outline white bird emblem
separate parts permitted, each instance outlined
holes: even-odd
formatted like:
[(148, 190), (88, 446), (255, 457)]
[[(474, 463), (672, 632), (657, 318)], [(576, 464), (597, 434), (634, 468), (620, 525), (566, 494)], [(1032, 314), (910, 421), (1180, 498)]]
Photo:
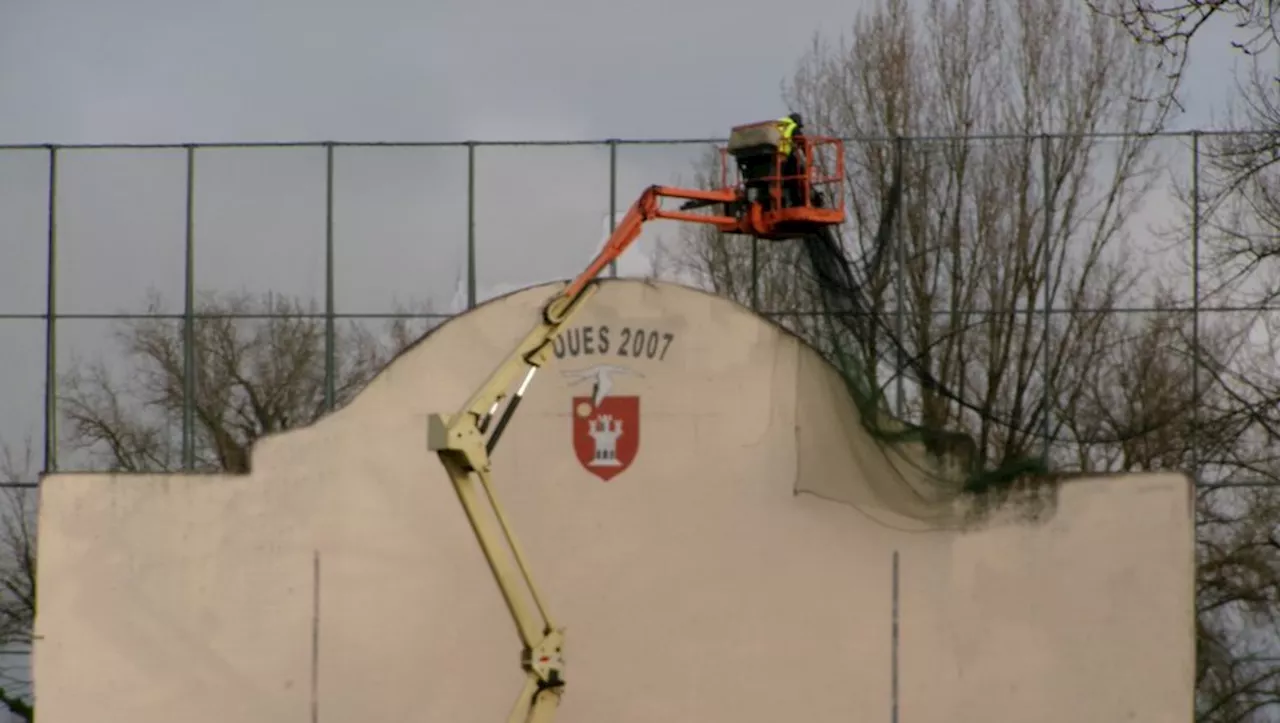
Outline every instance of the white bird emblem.
[(571, 386), (587, 381), (593, 381), (592, 405), (597, 406), (611, 392), (613, 385), (613, 374), (619, 374), (643, 377), (643, 374), (627, 368), (613, 365), (598, 365), (587, 369), (562, 371), (562, 375), (570, 379)]

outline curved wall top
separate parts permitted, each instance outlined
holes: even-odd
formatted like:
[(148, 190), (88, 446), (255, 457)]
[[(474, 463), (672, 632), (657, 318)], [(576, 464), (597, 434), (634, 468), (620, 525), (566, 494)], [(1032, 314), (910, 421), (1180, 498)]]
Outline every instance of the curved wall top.
[[(723, 299), (674, 285), (608, 280), (557, 345), (557, 357), (537, 378), (494, 458), (495, 484), (557, 622), (567, 627), (568, 686), (559, 723), (888, 721), (892, 706), (910, 723), (1190, 719), (1193, 664), (1193, 540), (1188, 481), (1171, 475), (1080, 480), (1063, 485), (1047, 520), (957, 531), (920, 497), (911, 469), (867, 439), (836, 373), (792, 335)], [(448, 322), (388, 366), (355, 400), (320, 423), (263, 440), (247, 476), (50, 475), (42, 492), (35, 690), (43, 723), (116, 720), (140, 723), (264, 722), (317, 720), (503, 722), (522, 682), (516, 633), (448, 481), (424, 440), (428, 412), (454, 412), (528, 327), (556, 284), (516, 292)]]

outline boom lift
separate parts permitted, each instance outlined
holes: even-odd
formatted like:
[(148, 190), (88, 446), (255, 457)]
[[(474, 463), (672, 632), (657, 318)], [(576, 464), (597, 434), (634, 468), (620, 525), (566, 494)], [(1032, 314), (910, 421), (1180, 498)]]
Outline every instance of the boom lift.
[[(721, 185), (711, 191), (652, 185), (644, 191), (585, 270), (546, 303), (536, 324), (455, 415), (433, 414), (428, 418), (428, 448), (435, 451), (449, 476), (517, 628), (523, 646), (522, 665), (527, 677), (508, 723), (548, 723), (553, 717), (564, 688), (564, 631), (555, 625), (534, 583), (526, 559), (494, 494), (490, 457), (536, 373), (550, 359), (553, 341), (596, 290), (595, 278), (638, 237), (645, 222), (659, 218), (709, 224), (724, 232), (775, 240), (798, 239), (844, 221), (843, 143), (837, 138), (797, 137), (794, 152), (802, 154), (801, 176), (783, 177), (783, 157), (778, 151), (781, 136), (775, 120), (734, 127), (727, 146), (721, 149)], [(830, 174), (820, 174), (815, 163), (818, 151), (832, 165)], [(666, 198), (687, 200), (680, 209), (664, 209), (660, 203)], [(493, 519), (480, 516), (480, 496), (491, 506)], [(787, 191), (798, 191), (799, 203), (787, 203)], [(719, 213), (698, 213), (695, 209), (718, 205)], [(731, 156), (736, 166), (734, 183), (729, 183)], [(516, 391), (508, 398), (510, 388), (519, 380)], [(526, 594), (537, 612), (531, 611)], [(825, 195), (835, 203), (823, 203)]]

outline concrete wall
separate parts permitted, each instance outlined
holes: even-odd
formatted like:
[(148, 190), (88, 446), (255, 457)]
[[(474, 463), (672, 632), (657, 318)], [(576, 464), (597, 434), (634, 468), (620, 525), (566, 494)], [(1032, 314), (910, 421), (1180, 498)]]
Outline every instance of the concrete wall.
[[(901, 723), (1190, 720), (1193, 666), (1193, 534), (1189, 481), (1177, 475), (1129, 476), (1066, 482), (1042, 519), (1031, 523), (1012, 513), (981, 529), (968, 529), (912, 491), (919, 467), (874, 445), (860, 429), (833, 371), (795, 338), (728, 301), (674, 285), (608, 281), (565, 338), (566, 355), (540, 374), (495, 457), (496, 485), (558, 623), (567, 627), (568, 689), (557, 720), (566, 723), (891, 721), (895, 653), (893, 618), (898, 617), (897, 680)], [(515, 631), (446, 476), (424, 443), (427, 412), (454, 410), (525, 330), (553, 286), (504, 297), (450, 322), (393, 363), (352, 404), (312, 427), (267, 439), (255, 450), (252, 473), (244, 477), (53, 475), (43, 482), (35, 692), (42, 722), (210, 723), (400, 721), (503, 722), (522, 682)], [(622, 430), (640, 437), (630, 464), (606, 482), (574, 453), (575, 397), (592, 395), (592, 366), (619, 366), (607, 404), (625, 418), (638, 396), (639, 413)]]

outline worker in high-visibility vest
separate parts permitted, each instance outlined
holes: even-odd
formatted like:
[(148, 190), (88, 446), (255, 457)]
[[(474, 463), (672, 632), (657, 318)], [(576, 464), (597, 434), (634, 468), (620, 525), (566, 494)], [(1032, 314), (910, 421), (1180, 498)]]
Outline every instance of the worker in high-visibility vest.
[(793, 113), (777, 120), (782, 139), (778, 146), (779, 152), (784, 155), (789, 155), (793, 149), (792, 139), (796, 132), (800, 131), (803, 136), (803, 120), (801, 115), (797, 113)]
[(778, 120), (781, 139), (778, 145), (778, 150), (783, 159), (781, 164), (783, 200), (785, 206), (793, 206), (804, 205), (803, 194), (803, 176), (805, 172), (803, 120), (801, 115), (794, 112)]

